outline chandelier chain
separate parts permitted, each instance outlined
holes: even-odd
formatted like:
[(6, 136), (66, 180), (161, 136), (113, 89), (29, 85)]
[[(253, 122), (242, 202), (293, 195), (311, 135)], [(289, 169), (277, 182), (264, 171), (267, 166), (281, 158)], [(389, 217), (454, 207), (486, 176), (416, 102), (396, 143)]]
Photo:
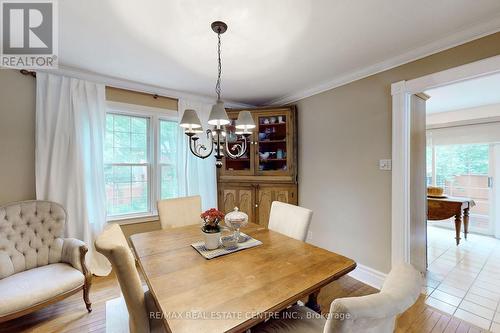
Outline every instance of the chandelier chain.
[[(212, 29), (217, 35), (218, 42), (217, 45), (217, 54), (218, 74), (215, 89), (217, 96), (217, 102), (212, 108), (209, 118), (209, 125), (215, 126), (206, 130), (207, 143), (201, 142), (197, 132), (192, 130), (193, 122), (197, 125), (201, 125), (195, 110), (186, 110), (181, 121), (180, 126), (186, 128), (185, 133), (188, 137), (189, 143), (189, 148), (192, 154), (198, 158), (205, 159), (214, 154), (216, 161), (215, 165), (218, 169), (222, 167), (224, 158), (237, 159), (242, 157), (248, 152), (250, 132), (245, 129), (243, 135), (238, 137), (238, 143), (230, 145), (227, 136), (226, 124), (228, 123), (228, 117), (223, 103), (221, 100), (221, 80), (222, 72), (221, 49), (221, 34), (227, 31), (227, 26), (224, 22), (216, 21), (211, 24)], [(251, 120), (253, 128), (255, 126)], [(187, 111), (190, 111), (189, 116)], [(186, 125), (190, 126), (187, 129)]]
[(221, 92), (221, 73), (222, 69), (221, 60), (221, 36), (220, 32), (216, 35), (218, 35), (218, 76), (216, 85), (215, 89), (216, 95), (217, 93), (218, 100), (220, 100)]

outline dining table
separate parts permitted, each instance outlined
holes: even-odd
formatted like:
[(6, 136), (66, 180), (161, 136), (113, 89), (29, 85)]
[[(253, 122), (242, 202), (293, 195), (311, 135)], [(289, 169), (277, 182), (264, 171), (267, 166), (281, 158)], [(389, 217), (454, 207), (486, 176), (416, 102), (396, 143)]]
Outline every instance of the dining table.
[(308, 243), (294, 239), (256, 224), (250, 223), (241, 231), (263, 243), (261, 245), (207, 260), (190, 245), (204, 239), (199, 224), (132, 235), (130, 239), (133, 251), (158, 311), (154, 316), (162, 320), (167, 332), (179, 333), (206, 332), (242, 332), (267, 319), (275, 317), (277, 313), (300, 300), (307, 300), (306, 305), (316, 311), (320, 311), (317, 299), (320, 289), (335, 280), (355, 269), (356, 264), (354, 260)]
[(427, 201), (427, 218), (429, 221), (444, 220), (454, 217), (455, 229), (455, 237), (457, 247), (460, 243), (460, 234), (463, 219), (464, 237), (467, 240), (470, 209), (475, 206), (475, 201), (470, 198), (456, 197), (450, 197), (446, 196), (436, 197), (428, 196)]

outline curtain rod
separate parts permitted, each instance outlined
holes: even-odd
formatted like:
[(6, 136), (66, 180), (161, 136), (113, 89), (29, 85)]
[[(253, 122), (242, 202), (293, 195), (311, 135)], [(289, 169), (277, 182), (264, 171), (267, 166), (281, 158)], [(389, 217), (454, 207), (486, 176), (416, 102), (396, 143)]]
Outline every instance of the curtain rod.
[[(33, 77), (36, 78), (36, 73), (37, 72), (28, 70), (24, 69), (21, 69), (20, 72), (23, 75), (28, 75)], [(153, 97), (154, 99), (158, 99), (160, 96), (157, 94), (153, 94), (140, 92), (143, 94), (149, 95)], [(124, 89), (122, 90), (126, 90), (128, 89)], [(164, 97), (167, 98), (169, 97)], [(129, 91), (131, 91), (130, 89)]]
[(25, 75), (29, 75), (33, 77), (36, 77), (36, 72), (34, 71), (30, 71), (25, 69), (21, 69), (20, 72), (21, 74)]

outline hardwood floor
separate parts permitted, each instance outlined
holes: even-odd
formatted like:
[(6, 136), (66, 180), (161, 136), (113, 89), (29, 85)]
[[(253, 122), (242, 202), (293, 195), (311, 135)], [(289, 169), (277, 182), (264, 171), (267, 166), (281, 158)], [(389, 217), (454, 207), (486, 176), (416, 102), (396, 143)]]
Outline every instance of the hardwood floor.
[[(93, 309), (92, 313), (87, 313), (81, 294), (74, 295), (63, 301), (36, 312), (0, 325), (0, 332), (70, 332), (74, 333), (93, 332), (105, 332), (106, 320), (105, 301), (121, 296), (119, 286), (114, 275), (108, 277), (94, 277), (93, 283), (90, 295)], [(398, 318), (396, 332), (413, 332), (424, 333), (429, 332), (436, 333), (440, 332), (449, 333), (455, 332), (460, 333), (475, 333), (483, 331), (465, 322), (432, 308), (425, 304), (425, 297), (422, 295), (415, 305)], [(324, 312), (328, 310), (332, 300), (339, 297), (368, 295), (377, 291), (377, 290), (356, 280), (346, 276), (322, 289), (318, 300)]]

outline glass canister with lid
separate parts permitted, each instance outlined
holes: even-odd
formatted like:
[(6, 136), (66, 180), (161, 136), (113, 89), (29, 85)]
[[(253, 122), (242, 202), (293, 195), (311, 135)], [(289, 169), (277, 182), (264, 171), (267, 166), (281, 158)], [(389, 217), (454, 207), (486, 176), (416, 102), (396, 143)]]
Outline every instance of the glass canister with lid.
[(234, 231), (234, 235), (235, 239), (238, 239), (238, 242), (243, 242), (247, 240), (247, 238), (240, 235), (240, 228), (246, 226), (248, 223), (248, 216), (245, 212), (240, 211), (238, 207), (235, 207), (233, 211), (225, 215), (225, 223), (227, 227)]

